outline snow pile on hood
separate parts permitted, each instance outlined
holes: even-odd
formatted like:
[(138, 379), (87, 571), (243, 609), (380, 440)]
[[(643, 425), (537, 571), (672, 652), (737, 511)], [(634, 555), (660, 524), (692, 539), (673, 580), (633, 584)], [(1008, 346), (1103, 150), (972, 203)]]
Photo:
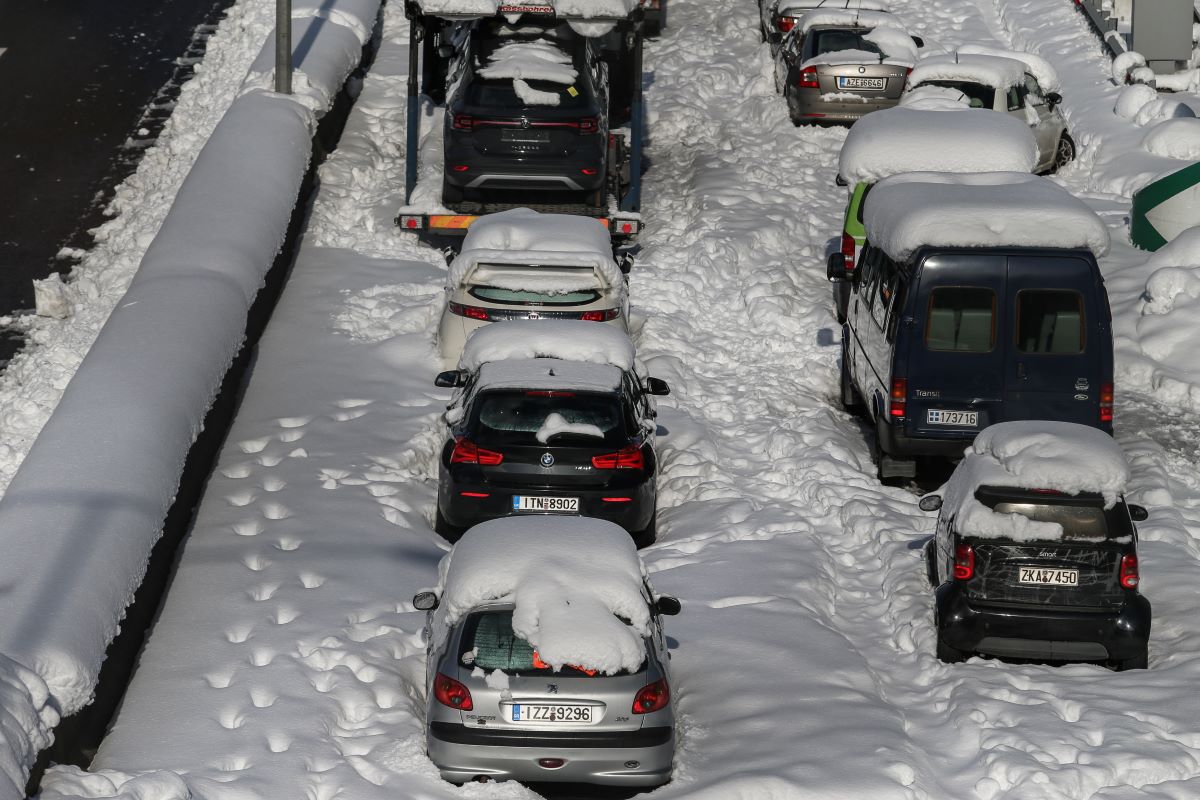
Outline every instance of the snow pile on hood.
[(1200, 159), (1200, 119), (1192, 118), (1176, 118), (1160, 122), (1148, 131), (1142, 141), (1142, 147), (1149, 153), (1170, 158), (1192, 161)]
[(451, 625), (480, 605), (494, 601), (513, 602), (513, 630), (537, 650), (540, 658), (557, 670), (569, 664), (606, 673), (637, 670), (647, 655), (643, 638), (650, 634), (650, 613), (643, 587), (646, 573), (628, 532), (611, 522), (583, 517), (550, 516), (497, 519), (471, 528), (439, 564), (439, 589), (447, 623)]
[(579, 72), (573, 66), (571, 57), (548, 40), (505, 42), (497, 48), (491, 56), (488, 65), (478, 70), (479, 75), (488, 79), (511, 79), (518, 98), (526, 105), (559, 105), (561, 99), (557, 93), (535, 89), (528, 84), (528, 80), (538, 80), (569, 86), (575, 82)]
[(1054, 540), (1062, 537), (1062, 528), (1059, 524), (1032, 520), (1019, 514), (998, 514), (978, 501), (974, 495), (981, 486), (995, 486), (1055, 490), (1072, 496), (1083, 492), (1103, 495), (1106, 508), (1111, 508), (1125, 491), (1130, 473), (1124, 454), (1112, 437), (1098, 429), (1072, 423), (1041, 421), (1021, 421), (993, 424), (979, 434), (945, 487), (942, 514), (954, 518), (956, 529), (967, 535), (986, 538), (1004, 538), (1019, 541)]
[(1012, 59), (1023, 63), (1026, 69), (1036, 80), (1041, 89), (1045, 92), (1057, 92), (1061, 90), (1061, 81), (1056, 71), (1049, 61), (1041, 56), (1030, 53), (974, 44), (967, 44), (958, 48), (957, 52), (961, 55), (980, 55)]
[(960, 54), (930, 56), (918, 62), (909, 77), (909, 86), (914, 87), (929, 81), (962, 81), (976, 83), (1005, 91), (1024, 80), (1025, 64), (1012, 58), (983, 55)]
[(846, 9), (823, 9), (808, 11), (799, 18), (795, 27), (800, 30), (800, 35), (806, 34), (811, 28), (818, 26), (833, 26), (863, 28), (891, 27), (903, 31), (905, 27), (901, 21), (891, 14), (885, 11)]
[(634, 346), (626, 334), (613, 326), (580, 320), (514, 320), (485, 326), (474, 331), (466, 343), (459, 364), (459, 368), (471, 371), (477, 370), (483, 363), (517, 359), (549, 358), (609, 365), (625, 371), (633, 370), (635, 357)]
[[(894, 175), (879, 182), (865, 200), (864, 221), (868, 239), (896, 261), (904, 261), (921, 246), (1089, 248), (1098, 257), (1108, 252), (1110, 234), (1101, 219), (1088, 206), (1049, 179), (1024, 173), (1004, 172), (970, 175), (924, 172)], [(966, 112), (945, 115), (954, 119)]]
[[(607, 230), (595, 219), (575, 215), (545, 214), (522, 208), (484, 216), (472, 223), (463, 242), (460, 254), (451, 264), (446, 284), (453, 288), (462, 284), (480, 264), (490, 263), (529, 267), (590, 267), (609, 286), (621, 285), (624, 278), (612, 255), (612, 246)], [(552, 280), (553, 286), (568, 291), (595, 286), (595, 281), (590, 279), (582, 287), (578, 278), (564, 282), (559, 278)], [(502, 288), (535, 289), (529, 285), (515, 287), (504, 284)], [(489, 280), (489, 285), (502, 285)]]
[(889, 108), (866, 115), (852, 126), (842, 147), (839, 158), (839, 175), (851, 185), (861, 182), (873, 182), (894, 174), (915, 171), (936, 171), (962, 173), (991, 172), (1031, 172), (1036, 165), (1038, 154), (1037, 143), (1028, 125), (1008, 115), (999, 115), (989, 110), (957, 107), (953, 113), (906, 107)]

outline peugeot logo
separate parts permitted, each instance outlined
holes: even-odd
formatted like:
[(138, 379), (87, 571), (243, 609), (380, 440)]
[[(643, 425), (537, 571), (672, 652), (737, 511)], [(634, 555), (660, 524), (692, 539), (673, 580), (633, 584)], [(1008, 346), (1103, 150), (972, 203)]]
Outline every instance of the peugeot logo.
[(541, 456), (540, 460), (541, 466), (548, 468), (554, 465), (555, 459), (552, 453), (546, 452)]

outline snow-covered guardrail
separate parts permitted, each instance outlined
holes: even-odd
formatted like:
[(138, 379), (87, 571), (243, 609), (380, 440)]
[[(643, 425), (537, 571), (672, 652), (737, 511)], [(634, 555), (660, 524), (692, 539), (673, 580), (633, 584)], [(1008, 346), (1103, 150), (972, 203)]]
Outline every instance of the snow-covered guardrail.
[(296, 95), (283, 97), (264, 90), (274, 58), (273, 36), (269, 37), (245, 84), (197, 159), (121, 302), (116, 306), (0, 502), (0, 799), (22, 797), (33, 758), (50, 740), (55, 723), (89, 703), (105, 653), (146, 570), (147, 561), (178, 488), (187, 454), (244, 336), (247, 313), (284, 240), (310, 160), (317, 122), (357, 65), (378, 16), (380, 0), (296, 0), (294, 50)]

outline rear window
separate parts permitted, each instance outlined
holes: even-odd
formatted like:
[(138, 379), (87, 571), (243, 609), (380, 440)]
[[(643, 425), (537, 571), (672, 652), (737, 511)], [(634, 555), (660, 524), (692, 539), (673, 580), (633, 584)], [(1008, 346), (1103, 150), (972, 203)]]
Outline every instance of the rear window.
[(477, 286), (469, 289), (469, 294), (479, 299), (500, 304), (523, 306), (535, 305), (542, 306), (571, 306), (582, 305), (594, 302), (600, 298), (600, 292), (592, 290), (554, 294), (538, 292), (511, 290), (494, 287)]
[[(476, 401), (475, 429), (472, 436), (482, 444), (542, 446), (548, 445), (583, 446), (604, 444), (621, 445), (626, 443), (626, 426), (620, 401), (616, 394), (564, 391), (513, 390), (485, 392)], [(538, 432), (544, 432), (545, 442), (538, 438)], [(547, 436), (550, 431), (562, 431)], [(565, 430), (569, 425), (576, 430)]]
[[(512, 630), (512, 611), (486, 611), (471, 615), (466, 621), (461, 642), (460, 662), (467, 666), (475, 666), (487, 671), (501, 670), (510, 675), (526, 675), (555, 674), (548, 664), (542, 662), (535, 649)], [(560, 674), (578, 677), (597, 675), (596, 671), (567, 666)]]
[(865, 31), (823, 30), (814, 32), (815, 37), (813, 55), (850, 50), (857, 50), (875, 54), (882, 55), (880, 48), (874, 43), (864, 38)]
[[(1043, 500), (1032, 493), (1021, 499), (1011, 498), (1012, 489), (1007, 490), (983, 487), (976, 494), (978, 501), (1000, 514), (1019, 514), (1035, 521), (1055, 523), (1062, 527), (1064, 540), (1098, 540), (1128, 536), (1134, 532), (1124, 503), (1118, 503), (1112, 508), (1105, 511), (1101, 497), (1094, 495), (1081, 495), (1077, 496), (1048, 493)], [(1009, 493), (1009, 497), (997, 496)]]
[(1082, 296), (1078, 292), (1062, 290), (1023, 290), (1017, 293), (1017, 345), (1020, 352), (1038, 354), (1075, 354), (1083, 352), (1085, 343), (1085, 322)]
[(995, 293), (990, 289), (970, 287), (941, 287), (933, 290), (930, 297), (925, 336), (926, 347), (932, 351), (986, 352), (992, 349), (994, 342)]
[(967, 98), (971, 108), (982, 108), (990, 110), (994, 108), (995, 90), (991, 88), (978, 83), (963, 81), (928, 81), (921, 84), (951, 88), (962, 92)]
[[(491, 108), (510, 113), (515, 110), (528, 108), (517, 96), (512, 79), (475, 79), (465, 88), (464, 101), (470, 105)], [(528, 107), (536, 109), (586, 109), (589, 105), (589, 94), (581, 80), (572, 86), (550, 81), (536, 80), (526, 80), (530, 87), (540, 92), (549, 92), (555, 94), (559, 101), (557, 105), (538, 105)]]

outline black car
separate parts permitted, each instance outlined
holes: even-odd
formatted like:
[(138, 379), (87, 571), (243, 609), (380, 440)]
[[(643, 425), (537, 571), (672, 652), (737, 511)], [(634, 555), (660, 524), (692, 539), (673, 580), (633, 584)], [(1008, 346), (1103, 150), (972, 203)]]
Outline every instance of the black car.
[(640, 377), (611, 365), (566, 361), (555, 357), (488, 362), (472, 373), (460, 369), (438, 375), (437, 386), (461, 386), (446, 415), (450, 433), (440, 456), (438, 500), (435, 529), (451, 542), (476, 523), (500, 517), (530, 514), (572, 514), (609, 520), (629, 530), (640, 546), (654, 540), (657, 460), (654, 445), (656, 411), (649, 395), (665, 395), (670, 391), (664, 381)]
[(937, 655), (943, 662), (958, 662), (975, 653), (1014, 658), (1101, 661), (1118, 670), (1145, 668), (1151, 623), (1151, 603), (1137, 591), (1140, 583), (1135, 520), (1146, 520), (1146, 509), (1120, 500), (1107, 509), (1101, 494), (1083, 493), (1068, 495), (1057, 491), (982, 485), (974, 493), (975, 500), (998, 515), (1017, 515), (1035, 521), (1061, 524), (1062, 537), (1046, 541), (963, 534), (937, 494), (924, 497), (920, 506), (925, 510), (941, 509), (934, 538), (926, 547), (927, 570), (935, 591), (935, 624), (937, 631)]
[[(460, 38), (459, 52), (451, 65), (448, 78), (454, 89), (447, 102), (444, 126), (443, 202), (450, 205), (501, 192), (536, 192), (546, 195), (546, 202), (563, 202), (562, 195), (599, 207), (605, 202), (609, 155), (608, 72), (598, 41), (576, 35), (566, 24), (553, 27), (526, 25), (511, 28), (498, 23), (479, 24)], [(518, 77), (536, 71), (540, 79)]]

